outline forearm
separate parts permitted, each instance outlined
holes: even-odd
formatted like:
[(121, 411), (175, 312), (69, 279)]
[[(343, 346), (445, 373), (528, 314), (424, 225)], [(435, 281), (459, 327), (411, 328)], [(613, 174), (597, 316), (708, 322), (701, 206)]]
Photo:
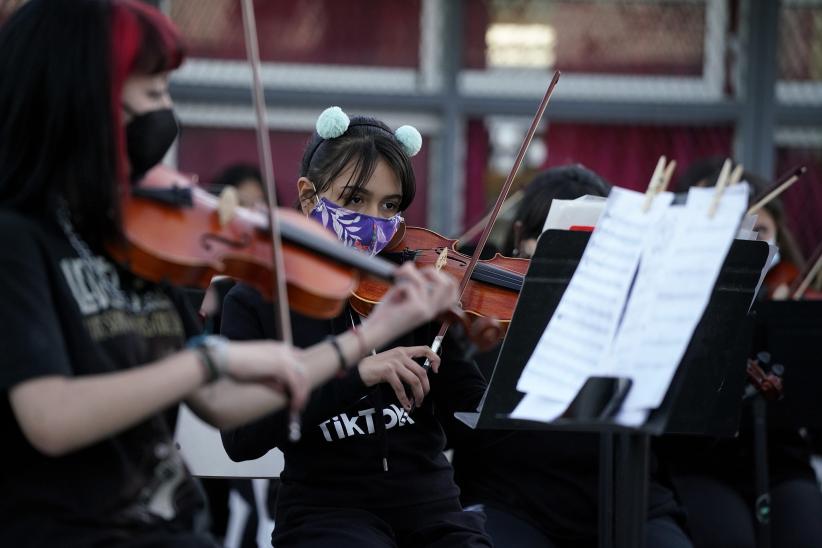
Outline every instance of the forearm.
[(184, 351), (150, 364), (120, 372), (71, 378), (61, 377), (44, 377), (24, 382), (10, 390), (10, 403), (21, 429), (31, 444), (46, 455), (58, 456), (92, 444), (135, 425), (150, 416), (177, 402), (204, 382), (205, 372), (194, 351)]
[[(284, 395), (264, 385), (236, 383), (228, 380), (222, 380), (197, 391), (189, 400), (191, 406), (199, 416), (211, 424), (221, 429), (231, 429), (268, 414), (282, 410), (287, 406), (287, 400)], [(327, 383), (339, 372), (339, 358), (332, 344), (328, 342), (322, 342), (300, 351), (300, 361), (311, 391)], [(382, 326), (363, 325), (360, 332), (365, 347), (364, 349), (353, 330), (339, 335), (336, 339), (348, 367), (355, 366), (363, 356), (371, 348), (388, 342), (390, 336)]]

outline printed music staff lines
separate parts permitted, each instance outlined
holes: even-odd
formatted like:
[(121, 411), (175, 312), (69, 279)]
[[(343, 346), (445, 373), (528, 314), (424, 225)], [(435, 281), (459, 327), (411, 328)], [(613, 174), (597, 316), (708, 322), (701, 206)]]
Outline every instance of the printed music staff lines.
[[(644, 243), (649, 234), (649, 229), (664, 213), (674, 197), (668, 192), (656, 198), (648, 211), (643, 211), (645, 195), (616, 187), (611, 194), (572, 279), (524, 371), (517, 386), (518, 390), (557, 400), (567, 401), (575, 395), (588, 377), (600, 371), (602, 357), (609, 347), (618, 326)], [(587, 293), (592, 286), (596, 288), (596, 294)]]
[(691, 188), (684, 205), (672, 205), (673, 194), (665, 192), (656, 195), (645, 212), (646, 195), (617, 188), (613, 190), (572, 278), (517, 384), (517, 390), (528, 394), (512, 414), (513, 418), (551, 421), (560, 415), (590, 376), (611, 376), (630, 379), (634, 382), (617, 419), (629, 424), (641, 422), (649, 411), (660, 404), (707, 305), (722, 264), (736, 234), (747, 204), (748, 184), (727, 185), (720, 194), (711, 188)]

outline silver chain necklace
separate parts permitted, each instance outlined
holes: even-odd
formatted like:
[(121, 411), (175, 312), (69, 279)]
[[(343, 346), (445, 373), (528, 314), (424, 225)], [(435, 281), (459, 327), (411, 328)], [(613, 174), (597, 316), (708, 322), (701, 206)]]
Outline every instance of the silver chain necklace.
[(99, 286), (103, 287), (114, 303), (118, 300), (122, 303), (128, 303), (129, 299), (119, 286), (114, 284), (109, 277), (101, 273), (99, 268), (95, 263), (95, 257), (88, 245), (77, 233), (70, 219), (70, 215), (67, 207), (63, 201), (58, 207), (56, 211), (57, 219), (58, 223), (71, 246), (79, 256), (89, 274)]

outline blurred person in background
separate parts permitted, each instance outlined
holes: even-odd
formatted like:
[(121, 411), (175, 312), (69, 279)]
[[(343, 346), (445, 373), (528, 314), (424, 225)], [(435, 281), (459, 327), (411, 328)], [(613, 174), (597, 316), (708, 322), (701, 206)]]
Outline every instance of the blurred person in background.
[[(687, 512), (690, 531), (696, 548), (716, 548), (727, 547), (754, 548), (757, 544), (756, 494), (751, 405), (744, 405), (739, 434), (735, 439), (711, 439), (688, 437), (665, 437), (660, 446), (665, 461), (670, 468), (675, 485)], [(770, 503), (770, 525), (771, 545), (777, 547), (806, 548), (822, 546), (822, 497), (811, 461), (813, 450), (813, 433), (803, 429), (786, 429), (769, 425), (767, 439)], [(779, 298), (779, 293), (790, 280), (784, 274), (801, 270), (802, 258), (785, 223), (784, 211), (778, 198), (759, 210), (755, 227), (759, 239), (778, 246), (779, 251), (770, 265), (760, 299)], [(718, 178), (724, 158), (709, 158), (692, 165), (677, 182), (677, 191), (684, 192), (692, 186), (712, 186)], [(767, 178), (745, 171), (741, 179), (751, 185), (751, 205), (765, 194), (769, 185)]]
[(218, 195), (227, 187), (232, 187), (236, 189), (240, 206), (251, 208), (267, 207), (267, 198), (259, 168), (251, 164), (237, 163), (229, 166), (219, 173), (208, 189)]

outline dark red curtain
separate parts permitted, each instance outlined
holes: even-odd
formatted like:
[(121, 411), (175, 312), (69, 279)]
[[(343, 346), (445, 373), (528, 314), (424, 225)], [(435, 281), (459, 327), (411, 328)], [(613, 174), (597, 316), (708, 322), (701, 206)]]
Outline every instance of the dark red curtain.
[(799, 165), (805, 165), (809, 170), (801, 179), (782, 195), (782, 199), (786, 213), (786, 222), (800, 247), (806, 257), (810, 254), (822, 239), (822, 149), (778, 149), (777, 154), (777, 172), (781, 174)]
[[(733, 131), (731, 127), (641, 126), (552, 123), (546, 136), (548, 155), (544, 168), (575, 163), (580, 163), (598, 173), (613, 184), (632, 189), (644, 190), (660, 155), (676, 160), (678, 165), (677, 174), (681, 174), (688, 165), (696, 160), (710, 156), (731, 154)], [(483, 121), (473, 120), (468, 123), (468, 142), (466, 162), (466, 182), (464, 226), (469, 226), (483, 215), (489, 206), (486, 187), (489, 152), (489, 138)]]
[[(365, 65), (369, 66), (418, 67), (420, 27), (420, 0), (387, 1), (381, 0), (340, 1), (336, 0), (255, 0), (261, 60), (292, 63)], [(228, 59), (246, 59), (240, 3), (235, 0), (213, 0), (207, 4), (211, 11), (204, 11), (200, 2), (172, 2), (171, 17), (180, 26), (190, 46), (192, 56)]]
[(550, 125), (547, 135), (548, 156), (545, 168), (572, 163), (580, 163), (598, 173), (614, 185), (637, 190), (644, 190), (660, 156), (665, 155), (667, 160), (677, 160), (677, 171), (674, 178), (683, 173), (687, 166), (696, 160), (710, 156), (731, 154), (733, 131), (731, 127), (644, 126), (634, 125), (602, 125), (563, 123), (555, 123)]
[(487, 208), (486, 175), (488, 167), (489, 153), (489, 137), (483, 120), (476, 119), (468, 121), (467, 128), (467, 145), (465, 175), (465, 204), (463, 216), (463, 227), (471, 226), (483, 216)]

